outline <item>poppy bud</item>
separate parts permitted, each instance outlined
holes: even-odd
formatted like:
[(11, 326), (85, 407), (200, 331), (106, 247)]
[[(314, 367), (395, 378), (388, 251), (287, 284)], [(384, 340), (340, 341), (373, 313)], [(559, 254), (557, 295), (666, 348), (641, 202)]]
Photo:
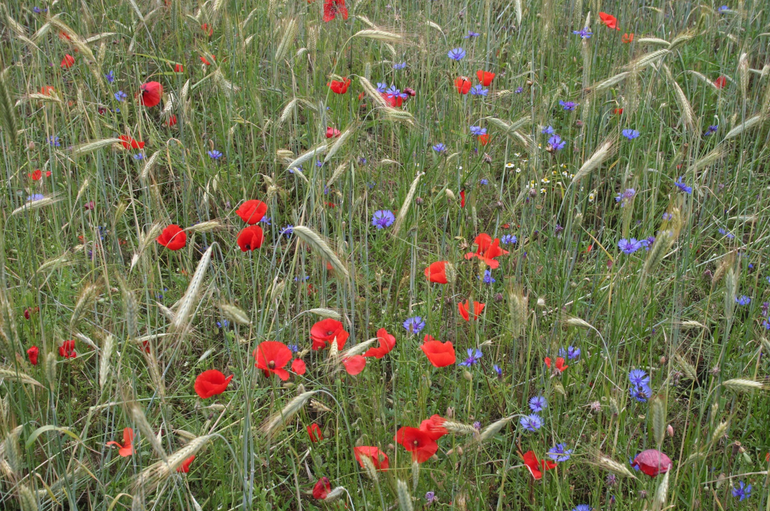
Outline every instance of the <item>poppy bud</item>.
[(546, 304), (544, 298), (541, 297), (537, 299), (537, 306), (543, 308), (547, 305)]
[(527, 80), (526, 83), (527, 86), (531, 86), (533, 85), (533, 81), (531, 80)]
[(535, 197), (537, 196), (537, 190), (533, 188), (530, 188), (529, 192), (529, 196), (534, 198)]
[(455, 416), (455, 409), (452, 407), (447, 407), (446, 413), (445, 414), (447, 419), (453, 419)]
[(576, 127), (580, 128), (582, 127), (584, 123), (580, 120), (579, 119), (575, 121)]
[(455, 200), (455, 195), (451, 190), (447, 188), (445, 191), (446, 196), (447, 198), (450, 202)]
[(28, 149), (33, 150), (35, 149), (35, 143), (32, 141), (30, 141), (28, 145)]
[(417, 96), (416, 95), (416, 91), (413, 89), (408, 87), (404, 89), (403, 92), (407, 94), (411, 97)]
[(494, 300), (497, 302), (502, 302), (504, 298), (503, 294), (499, 292), (495, 295)]
[(674, 435), (674, 430), (672, 426), (672, 425), (669, 424), (667, 427), (667, 433), (669, 437), (673, 437)]
[(659, 364), (661, 365), (665, 365), (667, 360), (665, 356), (661, 356), (659, 359)]
[(463, 372), (463, 377), (469, 382), (473, 380), (473, 376), (472, 375), (469, 371), (465, 370)]
[(418, 205), (422, 205), (424, 202), (423, 198), (419, 197), (418, 196), (415, 200), (415, 203)]

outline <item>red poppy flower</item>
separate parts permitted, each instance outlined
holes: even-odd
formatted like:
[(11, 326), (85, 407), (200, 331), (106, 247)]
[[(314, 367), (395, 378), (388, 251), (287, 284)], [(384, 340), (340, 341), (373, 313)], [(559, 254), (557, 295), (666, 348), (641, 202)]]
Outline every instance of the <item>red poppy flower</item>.
[(332, 138), (339, 137), (341, 133), (338, 129), (330, 127), (326, 127), (326, 138)]
[(486, 146), (489, 142), (489, 135), (487, 134), (483, 134), (478, 136), (478, 140), (479, 142), (482, 146)]
[(163, 87), (159, 82), (151, 81), (143, 84), (140, 88), (140, 103), (146, 107), (150, 108), (159, 104), (163, 93)]
[(392, 107), (399, 107), (403, 105), (403, 98), (397, 95), (386, 93), (381, 93), (381, 95), (387, 104)]
[(289, 372), (282, 368), (292, 359), (292, 351), (284, 344), (277, 341), (264, 341), (258, 345), (253, 354), (256, 360), (256, 367), (263, 370), (264, 375), (268, 378), (270, 373), (276, 374), (281, 380), (285, 381), (289, 379)]
[(343, 17), (344, 21), (348, 19), (348, 11), (345, 5), (345, 0), (325, 0), (324, 7), (324, 13), (323, 18), (324, 22), (328, 22), (336, 18), (336, 15), (339, 14)]
[(259, 200), (248, 200), (243, 203), (235, 213), (245, 222), (250, 225), (256, 224), (263, 218), (267, 211), (268, 207), (265, 203)]
[(316, 443), (323, 439), (321, 428), (315, 423), (307, 426), (307, 431), (311, 442)]
[(49, 96), (54, 93), (55, 93), (55, 90), (53, 86), (42, 86), (40, 90), (40, 94), (47, 96)]
[(350, 334), (344, 330), (344, 325), (339, 321), (328, 318), (315, 323), (311, 328), (310, 336), (312, 340), (312, 350), (318, 350), (324, 348), (332, 343), (336, 337), (337, 349), (342, 350)]
[(213, 27), (206, 23), (203, 23), (201, 27), (204, 33), (205, 34), (209, 36), (209, 37), (213, 35)]
[(179, 73), (183, 73), (184, 71), (184, 66), (181, 64), (177, 63), (174, 67), (174, 72)]
[(476, 237), (474, 241), (477, 245), (477, 251), (465, 254), (465, 258), (469, 260), (475, 257), (483, 260), (490, 268), (495, 269), (499, 267), (499, 262), (494, 259), (502, 255), (507, 255), (509, 252), (500, 248), (499, 245), (500, 241), (497, 237), (493, 240), (487, 233), (483, 233)]
[(719, 77), (715, 79), (713, 83), (717, 89), (721, 89), (725, 87), (727, 83), (727, 80), (725, 76), (719, 76)]
[(25, 308), (24, 312), (23, 313), (25, 319), (29, 320), (31, 316), (31, 314), (39, 312), (39, 307), (36, 307), (32, 308)]
[(63, 31), (59, 31), (58, 36), (62, 41), (67, 40), (71, 40), (71, 36), (65, 32)]
[[(212, 63), (208, 61), (206, 57), (205, 56), (201, 56), (199, 57), (202, 63), (207, 66), (212, 65)], [(216, 59), (214, 55), (212, 55), (212, 59), (215, 63)]]
[(466, 203), (466, 194), (465, 190), (461, 190), (459, 194), (461, 198), (461, 208), (464, 208)]
[[(28, 174), (28, 177), (35, 181), (41, 180), (44, 174), (43, 173), (40, 169), (37, 169), (32, 172)], [(45, 174), (46, 178), (51, 176), (51, 171), (46, 171)]]
[(617, 18), (609, 14), (600, 11), (599, 16), (601, 20), (608, 28), (612, 29), (621, 30), (617, 25)]
[(448, 284), (448, 279), (446, 275), (446, 266), (448, 263), (448, 261), (437, 261), (428, 266), (424, 271), (424, 273), (428, 281), (433, 283)]
[(257, 225), (253, 225), (243, 229), (239, 234), (237, 240), (238, 245), (243, 252), (252, 251), (261, 247), (264, 239), (264, 235), (262, 229)]
[(377, 447), (373, 446), (358, 446), (354, 448), (354, 454), (356, 459), (361, 467), (365, 468), (361, 457), (365, 457), (370, 459), (373, 465), (376, 470), (387, 470), (389, 467), (389, 459), (387, 455)]
[(668, 471), (672, 465), (671, 459), (666, 455), (660, 451), (653, 449), (642, 451), (642, 452), (635, 457), (632, 464), (635, 468), (639, 468), (642, 472), (652, 477)]
[(327, 85), (334, 93), (339, 94), (344, 94), (346, 93), (351, 82), (350, 78), (346, 78), (341, 81), (332, 80), (331, 82), (327, 83)]
[(412, 427), (401, 427), (397, 432), (394, 438), (400, 444), (408, 451), (412, 453), (412, 460), (418, 463), (423, 463), (433, 456), (438, 451), (438, 444), (431, 438), (431, 434), (426, 431)]
[(296, 373), (300, 375), (304, 375), (306, 372), (306, 366), (305, 362), (301, 359), (296, 359), (292, 361), (291, 370)]
[(382, 328), (377, 331), (378, 344), (378, 348), (371, 348), (364, 353), (363, 357), (374, 357), (378, 359), (381, 359), (393, 349), (396, 343), (396, 339), (394, 335), (389, 334), (385, 328)]
[(188, 473), (190, 465), (191, 465), (195, 458), (195, 455), (193, 455), (188, 458), (178, 467), (177, 467), (176, 471), (180, 473)]
[(326, 477), (321, 477), (315, 485), (312, 493), (314, 498), (318, 500), (324, 500), (328, 495), (331, 491), (331, 485), (329, 479)]
[(125, 428), (123, 432), (123, 445), (122, 445), (115, 441), (106, 442), (106, 446), (117, 446), (119, 449), (119, 455), (123, 457), (127, 457), (132, 455), (134, 451), (132, 444), (134, 436), (133, 428)]
[(226, 378), (223, 373), (217, 370), (207, 370), (200, 374), (196, 379), (194, 386), (195, 391), (201, 399), (206, 399), (224, 392), (228, 386), (233, 377), (232, 375)]
[(158, 243), (173, 251), (179, 250), (185, 246), (187, 237), (186, 233), (181, 228), (181, 227), (175, 224), (168, 225), (156, 239)]
[(62, 60), (60, 66), (62, 68), (69, 68), (73, 66), (75, 62), (75, 61), (74, 57), (68, 54), (66, 54)]
[(618, 115), (622, 115), (623, 113), (623, 108), (616, 108), (613, 110), (613, 114)]
[(168, 127), (172, 127), (176, 125), (177, 123), (177, 116), (173, 114), (171, 115), (170, 115), (166, 123), (167, 128)]
[(33, 346), (26, 350), (30, 363), (33, 365), (38, 365), (39, 349), (37, 346)]
[[(466, 321), (470, 321), (470, 308), (471, 308), (469, 300), (467, 300), (464, 302), (458, 303), (458, 307), (460, 315)], [(474, 319), (478, 319), (486, 304), (475, 301), (473, 303), (473, 309)]]
[(541, 479), (545, 471), (556, 467), (556, 462), (545, 460), (538, 460), (534, 452), (535, 451), (529, 451), (523, 455), (524, 463), (535, 480)]
[(464, 76), (459, 76), (461, 77), (456, 78), (454, 82), (455, 86), (459, 94), (465, 95), (469, 92), (472, 86), (471, 82), (468, 78)]
[(443, 343), (434, 339), (429, 335), (425, 335), (424, 342), (421, 347), (422, 350), (428, 358), (432, 365), (436, 367), (443, 367), (451, 365), (455, 363), (456, 359), (455, 351), (452, 342), (448, 341)]
[(75, 340), (65, 340), (58, 350), (59, 355), (65, 358), (76, 358), (77, 354), (75, 350)]
[(438, 415), (434, 415), (427, 419), (422, 421), (419, 429), (429, 434), (431, 439), (436, 440), (449, 433), (443, 425), (447, 420)]
[(144, 142), (138, 141), (127, 135), (121, 135), (118, 137), (121, 141), (121, 145), (128, 150), (129, 148), (136, 149), (143, 149), (145, 144)]
[(479, 81), (484, 87), (489, 86), (492, 82), (496, 75), (495, 73), (483, 71), (484, 70), (477, 70), (477, 76)]
[(624, 33), (621, 39), (622, 43), (627, 44), (633, 42), (634, 38), (634, 33)]
[(366, 358), (361, 355), (355, 355), (355, 356), (346, 358), (342, 361), (347, 373), (354, 376), (362, 372), (365, 367), (366, 363)]
[[(555, 369), (561, 373), (569, 366), (564, 364), (565, 361), (563, 357), (557, 357), (555, 363)], [(547, 366), (550, 370), (552, 362), (550, 357), (545, 357), (544, 361)]]

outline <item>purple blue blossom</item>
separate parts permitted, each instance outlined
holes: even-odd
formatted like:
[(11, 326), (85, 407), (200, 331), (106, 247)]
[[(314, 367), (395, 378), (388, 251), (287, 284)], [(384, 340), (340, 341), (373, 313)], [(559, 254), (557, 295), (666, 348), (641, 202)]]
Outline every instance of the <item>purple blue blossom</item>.
[(478, 363), (483, 354), (479, 349), (468, 348), (467, 353), (468, 357), (464, 361), (459, 364), (464, 367), (469, 367), (474, 365)]
[(513, 244), (517, 243), (517, 238), (515, 235), (508, 234), (504, 235), (500, 238), (500, 243), (504, 245)]
[(393, 69), (398, 70), (399, 70), (403, 69), (407, 67), (407, 63), (405, 62), (400, 62), (402, 63), (397, 63), (393, 65)]
[(120, 90), (114, 93), (114, 95), (115, 99), (119, 101), (123, 101), (127, 98), (127, 94), (121, 90)]
[(618, 242), (618, 246), (621, 251), (626, 254), (631, 254), (642, 248), (642, 243), (634, 238), (628, 239), (623, 238)]
[(470, 89), (470, 94), (473, 95), (487, 96), (488, 94), (488, 89), (485, 89), (481, 84), (477, 84)]
[(554, 129), (552, 126), (549, 125), (542, 128), (541, 133), (544, 134), (549, 134), (547, 135), (553, 134), (555, 130)]
[(378, 229), (382, 229), (390, 226), (395, 222), (395, 217), (393, 213), (389, 210), (379, 210), (374, 213), (372, 220), (372, 224)]
[(207, 153), (210, 158), (216, 160), (220, 159), (222, 157), (222, 153), (220, 151), (216, 150), (211, 150), (207, 152)]
[(735, 302), (739, 305), (743, 306), (747, 305), (751, 302), (751, 298), (745, 295), (742, 295), (735, 298)]
[(548, 143), (553, 151), (558, 151), (562, 149), (566, 146), (566, 142), (562, 140), (560, 136), (555, 134), (549, 138)]
[(471, 134), (478, 136), (479, 136), (483, 135), (487, 133), (487, 129), (486, 128), (482, 128), (478, 126), (471, 126), (470, 129)]
[(689, 186), (685, 183), (683, 181), (683, 176), (680, 176), (676, 182), (675, 181), (675, 185), (679, 188), (679, 190), (687, 194), (692, 194), (693, 190), (693, 188)]
[(454, 48), (450, 50), (447, 54), (449, 58), (453, 60), (458, 61), (462, 60), (466, 55), (466, 54), (465, 50), (461, 47), (457, 47), (459, 48)]
[(520, 421), (521, 426), (526, 430), (532, 432), (539, 430), (542, 426), (543, 422), (540, 416), (536, 414), (531, 414), (521, 418)]
[(639, 137), (641, 133), (637, 130), (631, 129), (623, 129), (621, 133), (623, 136), (629, 140), (632, 140)]
[(571, 449), (566, 449), (567, 445), (564, 443), (559, 443), (552, 447), (547, 453), (550, 458), (558, 463), (563, 462), (569, 460), (571, 455), (574, 451)]
[(472, 31), (469, 31), (467, 35), (463, 37), (466, 39), (480, 36), (480, 34)]
[(574, 111), (577, 105), (577, 103), (570, 101), (566, 101), (560, 100), (559, 102), (560, 106), (562, 106), (563, 110), (568, 111)]
[(737, 487), (733, 487), (732, 492), (733, 496), (739, 499), (739, 502), (749, 498), (751, 494), (752, 485), (750, 483), (747, 487), (744, 482), (740, 480)]
[(583, 39), (589, 39), (593, 34), (587, 27), (577, 31), (573, 30), (573, 34), (578, 35)]
[(541, 412), (547, 408), (547, 401), (545, 397), (541, 396), (535, 396), (529, 400), (529, 407), (533, 412), (537, 413)]
[(444, 152), (447, 149), (444, 143), (438, 143), (434, 145), (433, 144), (432, 148), (435, 152), (440, 153)]
[(415, 316), (408, 319), (404, 321), (403, 326), (409, 333), (414, 334), (418, 334), (422, 331), (425, 326), (425, 323), (420, 316)]

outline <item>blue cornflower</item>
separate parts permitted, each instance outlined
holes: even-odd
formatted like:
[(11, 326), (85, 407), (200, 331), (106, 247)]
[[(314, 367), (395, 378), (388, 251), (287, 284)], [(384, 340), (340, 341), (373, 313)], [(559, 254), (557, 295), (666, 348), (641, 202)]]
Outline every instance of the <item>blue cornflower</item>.
[(144, 159), (144, 154), (142, 153), (137, 153), (133, 155), (133, 157), (136, 161), (140, 161)]
[(491, 270), (485, 270), (483, 278), (483, 282), (486, 284), (491, 284), (497, 282), (495, 281), (497, 280), (492, 277)]
[(477, 84), (470, 89), (470, 94), (473, 95), (487, 96), (488, 94), (488, 89), (483, 88), (482, 84)]
[(588, 39), (593, 35), (592, 32), (591, 33), (587, 27), (577, 31), (573, 31), (573, 34), (578, 35), (583, 39)]
[(379, 93), (383, 93), (387, 90), (388, 86), (387, 83), (383, 83), (379, 82), (377, 84), (377, 90)]
[(541, 396), (535, 396), (529, 400), (529, 407), (533, 412), (538, 413), (542, 412), (543, 410), (547, 408), (547, 401), (545, 397)]
[(720, 228), (719, 227), (718, 232), (729, 239), (733, 239), (735, 237), (734, 234), (731, 233), (722, 228)]
[(689, 186), (685, 183), (683, 181), (683, 176), (680, 176), (676, 182), (675, 183), (675, 184), (680, 190), (681, 191), (687, 194), (692, 194), (693, 190), (693, 188)]
[(709, 125), (707, 129), (703, 136), (710, 136), (715, 133), (718, 129), (718, 125)]
[(448, 57), (453, 60), (458, 61), (462, 60), (466, 55), (466, 53), (464, 49), (460, 47), (452, 49), (448, 52)]
[(500, 239), (500, 243), (504, 245), (510, 244), (514, 244), (517, 242), (517, 238), (515, 235), (507, 234), (503, 235)]
[(58, 136), (49, 136), (48, 139), (49, 145), (56, 147), (60, 147), (60, 140)]
[(549, 138), (548, 143), (553, 151), (558, 151), (562, 149), (566, 146), (566, 142), (562, 140), (560, 136), (555, 134)]
[(649, 385), (650, 381), (650, 378), (644, 370), (638, 369), (634, 369), (629, 372), (628, 378), (631, 384), (638, 386), (645, 385)]
[(662, 219), (665, 220), (671, 220), (673, 217), (673, 215), (667, 212), (666, 212), (662, 215)]
[(620, 202), (622, 207), (624, 207), (628, 201), (634, 197), (636, 193), (633, 188), (628, 188), (623, 192), (618, 194), (615, 198), (616, 202)]
[(565, 111), (574, 111), (577, 105), (577, 103), (570, 101), (566, 101), (560, 100), (559, 103)]
[(403, 68), (407, 67), (407, 63), (405, 62), (400, 62), (402, 63), (397, 63), (393, 65), (393, 69), (398, 70), (405, 69)]
[(49, 9), (45, 8), (42, 9), (36, 6), (34, 7), (33, 8), (33, 12), (37, 14), (40, 14), (44, 12), (47, 12), (48, 10)]
[(637, 130), (631, 129), (625, 129), (620, 133), (629, 140), (632, 140), (639, 137), (641, 133)]
[(732, 489), (732, 496), (739, 498), (739, 502), (749, 498), (751, 494), (752, 485), (745, 486), (744, 481), (739, 481), (739, 486)]
[(287, 347), (294, 353), (296, 353), (300, 351), (300, 349), (298, 345), (296, 344), (288, 344)]
[(405, 99), (409, 96), (405, 93), (403, 93), (393, 85), (391, 85), (385, 92), (389, 95), (395, 97), (399, 97), (403, 99)]
[(652, 392), (651, 388), (647, 385), (641, 385), (637, 386), (632, 386), (629, 390), (631, 396), (639, 402), (646, 402), (652, 396)]
[(514, 93), (518, 94), (523, 92), (523, 87), (517, 87), (514, 91)]
[(770, 330), (770, 322), (767, 320), (766, 320), (762, 323), (762, 328), (763, 326), (766, 330)]
[(293, 234), (293, 225), (289, 224), (281, 230), (280, 234), (283, 234), (289, 237)]
[(447, 149), (444, 143), (438, 143), (434, 145), (433, 144), (432, 149), (438, 153), (442, 153), (443, 152)]
[(520, 419), (520, 423), (523, 428), (528, 431), (533, 432), (538, 430), (543, 426), (543, 422), (540, 416), (535, 414), (530, 414), (532, 415), (525, 416)]
[(410, 333), (414, 334), (418, 334), (422, 331), (425, 326), (425, 323), (420, 316), (415, 316), (408, 319), (404, 321), (403, 325), (406, 330)]
[(553, 134), (555, 130), (554, 129), (552, 126), (549, 125), (542, 128), (541, 133), (544, 134), (549, 134), (547, 135)]
[(717, 10), (718, 12), (722, 13), (730, 11), (730, 10), (729, 6), (725, 5), (721, 5)]
[(618, 243), (618, 247), (626, 254), (631, 254), (642, 248), (642, 244), (634, 238), (631, 238), (630, 240), (623, 238)]
[(435, 492), (431, 491), (427, 491), (425, 495), (425, 498), (428, 504), (432, 504), (437, 499), (435, 495)]
[(548, 451), (548, 456), (553, 460), (557, 462), (563, 462), (569, 460), (571, 455), (573, 451), (572, 449), (566, 449), (566, 443), (559, 443)]
[(483, 135), (487, 133), (487, 129), (486, 128), (482, 128), (478, 126), (470, 126), (470, 130), (471, 134), (478, 136), (479, 136)]
[(222, 329), (226, 329), (229, 325), (229, 321), (226, 319), (222, 319), (221, 321), (217, 321), (216, 324), (218, 328)]
[(316, 166), (317, 168), (321, 168), (323, 165), (323, 161), (319, 160), (316, 161)]
[(37, 193), (39, 194), (34, 194), (27, 197), (27, 202), (32, 202), (44, 199), (46, 197), (42, 194)]
[(480, 34), (472, 31), (469, 31), (467, 35), (463, 37), (466, 39), (480, 36)]
[(578, 348), (573, 346), (569, 346), (566, 350), (562, 347), (559, 351), (559, 356), (564, 357), (566, 356), (569, 360), (573, 360), (579, 357), (582, 351)]
[(479, 182), (480, 185), (488, 185), (488, 180), (484, 178), (481, 178)]
[(113, 71), (109, 71), (109, 72), (105, 74), (105, 77), (108, 82), (109, 83), (113, 83), (115, 79)]
[(393, 213), (389, 210), (378, 210), (373, 214), (372, 224), (379, 230), (390, 226), (395, 222), (395, 217)]
[(571, 511), (591, 511), (591, 507), (589, 505), (585, 504), (582, 504), (577, 506)]
[(493, 369), (499, 378), (500, 377), (502, 376), (502, 370), (496, 363), (494, 366), (493, 364)]
[(222, 157), (222, 153), (220, 151), (216, 150), (211, 150), (207, 152), (207, 153), (210, 158), (216, 160), (220, 159)]
[(738, 305), (744, 306), (749, 304), (751, 300), (751, 298), (747, 296), (743, 295), (736, 297), (735, 300)]
[(121, 90), (120, 90), (114, 93), (114, 95), (115, 99), (119, 101), (123, 101), (127, 98), (127, 94)]
[(479, 349), (468, 348), (467, 351), (468, 357), (462, 362), (459, 365), (466, 367), (469, 367), (478, 363), (483, 354)]
[(266, 216), (264, 217), (262, 217), (259, 222), (262, 223), (264, 223), (269, 226), (270, 224), (271, 226), (271, 218)]

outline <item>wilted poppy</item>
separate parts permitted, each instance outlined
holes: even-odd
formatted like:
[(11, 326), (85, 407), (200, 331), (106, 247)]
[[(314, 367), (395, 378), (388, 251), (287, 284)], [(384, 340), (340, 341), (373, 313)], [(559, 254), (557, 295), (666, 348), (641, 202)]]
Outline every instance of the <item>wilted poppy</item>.
[(115, 441), (106, 442), (106, 446), (115, 446), (119, 447), (119, 455), (123, 457), (131, 456), (134, 452), (133, 446), (132, 444), (134, 436), (133, 428), (125, 428), (123, 431), (123, 445), (122, 445)]
[(627, 44), (633, 42), (634, 38), (634, 33), (624, 33), (621, 39), (622, 43)]
[(68, 54), (66, 54), (62, 60), (60, 64), (61, 69), (62, 68), (69, 68), (73, 66), (75, 62), (75, 61), (74, 57)]
[(38, 365), (39, 349), (37, 346), (33, 346), (26, 350), (30, 363), (33, 365)]
[[(458, 303), (458, 307), (460, 315), (464, 320), (469, 321), (470, 319), (470, 314), (471, 306), (469, 300), (465, 300), (467, 301)], [(475, 301), (473, 303), (473, 309), (474, 319), (478, 319), (486, 304)]]
[(447, 429), (443, 425), (447, 420), (438, 415), (434, 415), (427, 419), (422, 421), (420, 425), (419, 429), (426, 432), (433, 441), (437, 440), (448, 433)]
[(312, 493), (314, 498), (318, 500), (324, 500), (328, 495), (331, 491), (331, 485), (329, 479), (326, 477), (321, 477), (315, 485)]
[(312, 350), (318, 350), (324, 348), (332, 343), (336, 338), (337, 349), (342, 350), (350, 334), (344, 330), (344, 325), (339, 321), (328, 318), (315, 323), (311, 328), (310, 335), (312, 342)]
[(534, 451), (528, 451), (523, 456), (525, 466), (526, 466), (535, 480), (541, 479), (545, 471), (556, 467), (557, 466), (555, 462), (548, 460), (538, 460)]
[(483, 233), (476, 237), (474, 241), (477, 245), (477, 251), (474, 253), (466, 253), (465, 258), (469, 260), (475, 257), (483, 260), (490, 268), (495, 269), (499, 267), (499, 262), (494, 259), (502, 255), (507, 255), (509, 252), (500, 248), (499, 245), (500, 241), (497, 237), (493, 240), (487, 233)]
[(472, 86), (471, 82), (468, 78), (464, 76), (459, 76), (461, 77), (456, 78), (454, 82), (455, 86), (459, 94), (465, 95), (469, 92)]
[(324, 22), (328, 22), (336, 18), (336, 15), (339, 14), (343, 17), (344, 21), (348, 19), (348, 11), (345, 4), (345, 0), (325, 0), (324, 5), (324, 11), (323, 18)]
[(191, 465), (195, 458), (195, 455), (192, 455), (184, 461), (183, 462), (179, 467), (177, 467), (176, 471), (180, 473), (188, 473), (190, 465)]
[(428, 266), (424, 271), (424, 273), (429, 282), (436, 283), (447, 284), (449, 281), (446, 274), (447, 266), (449, 261), (437, 261)]
[(268, 207), (265, 203), (259, 200), (248, 200), (243, 203), (235, 213), (245, 222), (250, 225), (256, 224), (263, 218), (267, 211)]
[(396, 339), (394, 335), (389, 334), (385, 328), (382, 328), (377, 331), (378, 344), (378, 348), (371, 348), (364, 353), (363, 357), (374, 357), (378, 359), (381, 359), (393, 349), (396, 343)]
[(455, 363), (456, 359), (455, 351), (452, 342), (448, 341), (443, 343), (434, 339), (429, 335), (426, 335), (421, 348), (428, 358), (432, 365), (436, 367), (443, 367), (451, 365)]
[(347, 373), (354, 376), (362, 372), (365, 367), (366, 363), (366, 358), (361, 355), (355, 355), (355, 356), (346, 358), (342, 361)]
[(170, 250), (175, 251), (183, 248), (186, 244), (187, 235), (181, 228), (181, 227), (175, 224), (168, 225), (156, 239), (157, 242)]
[(307, 431), (311, 442), (316, 443), (321, 440), (323, 440), (323, 437), (321, 429), (315, 422), (307, 427)]
[(261, 247), (264, 239), (264, 235), (262, 229), (257, 225), (253, 225), (243, 229), (239, 234), (237, 240), (238, 245), (243, 252), (252, 251)]
[(412, 458), (414, 462), (423, 463), (433, 456), (438, 451), (438, 444), (431, 438), (431, 434), (418, 428), (410, 427), (401, 427), (397, 432), (394, 438), (400, 444), (408, 451), (412, 453)]
[(65, 358), (76, 358), (77, 354), (75, 350), (75, 340), (66, 340), (58, 349), (59, 355)]
[(326, 138), (332, 138), (339, 137), (341, 133), (338, 129), (331, 127), (327, 127), (326, 130), (326, 135), (325, 133)]
[(305, 362), (301, 359), (295, 359), (292, 361), (291, 370), (294, 372), (300, 375), (304, 375), (306, 372), (306, 366)]
[(477, 76), (479, 81), (484, 87), (489, 86), (492, 82), (496, 75), (495, 73), (485, 71), (481, 70), (477, 70)]
[[(565, 360), (563, 357), (557, 357), (555, 363), (555, 369), (560, 372), (564, 371), (568, 366), (564, 364)], [(552, 364), (552, 361), (550, 357), (545, 357), (544, 361), (547, 367), (550, 369)]]
[(223, 373), (217, 370), (207, 370), (200, 374), (196, 379), (194, 386), (195, 391), (201, 399), (206, 399), (215, 395), (219, 395), (225, 391), (233, 377), (232, 375), (226, 378)]
[(184, 71), (184, 66), (181, 64), (177, 63), (174, 67), (174, 72), (179, 73), (183, 73)]
[(265, 376), (268, 377), (270, 373), (276, 374), (281, 380), (285, 381), (289, 379), (289, 372), (282, 368), (292, 359), (292, 351), (284, 344), (277, 341), (264, 341), (258, 345), (253, 354), (256, 360), (256, 367), (262, 370)]
[(717, 89), (721, 89), (725, 87), (727, 82), (727, 80), (725, 76), (719, 76), (719, 77), (715, 79), (713, 83)]
[(136, 149), (144, 149), (145, 143), (141, 141), (138, 141), (131, 137), (127, 135), (121, 135), (118, 137), (121, 141), (121, 145), (128, 150), (129, 148)]
[(51, 177), (51, 171), (46, 171), (45, 174), (39, 169), (37, 169), (32, 172), (28, 174), (28, 177), (35, 181), (42, 179), (43, 175), (47, 177)]
[(635, 457), (631, 465), (639, 469), (644, 473), (652, 477), (668, 471), (672, 465), (671, 459), (666, 455), (660, 451), (653, 449), (650, 449), (643, 451)]
[(387, 470), (389, 467), (389, 459), (387, 455), (376, 446), (358, 446), (354, 448), (354, 454), (356, 459), (361, 467), (365, 469), (362, 457), (369, 458), (376, 470)]
[(344, 94), (346, 93), (351, 82), (350, 78), (346, 78), (341, 81), (332, 80), (331, 82), (327, 83), (327, 85), (334, 93), (339, 94)]
[(599, 16), (601, 20), (608, 28), (612, 29), (621, 30), (617, 25), (617, 18), (609, 14), (600, 11)]
[(144, 106), (150, 108), (159, 104), (163, 93), (163, 87), (159, 82), (151, 81), (143, 84), (140, 88), (140, 103)]

